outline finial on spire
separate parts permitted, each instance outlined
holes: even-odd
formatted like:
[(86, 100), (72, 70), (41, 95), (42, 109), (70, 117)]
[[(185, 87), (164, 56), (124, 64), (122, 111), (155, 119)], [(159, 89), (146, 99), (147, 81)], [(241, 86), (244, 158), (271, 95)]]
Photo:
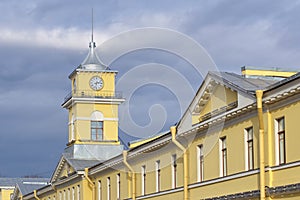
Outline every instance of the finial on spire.
[(95, 42), (93, 40), (93, 20), (94, 22), (93, 17), (93, 7), (92, 10), (92, 29), (91, 42)]
[(89, 45), (90, 48), (95, 48), (96, 46), (96, 45), (93, 39), (93, 28), (94, 30), (93, 26), (94, 27), (93, 23), (94, 25), (93, 14), (93, 7), (92, 9), (92, 28), (91, 37), (91, 41)]

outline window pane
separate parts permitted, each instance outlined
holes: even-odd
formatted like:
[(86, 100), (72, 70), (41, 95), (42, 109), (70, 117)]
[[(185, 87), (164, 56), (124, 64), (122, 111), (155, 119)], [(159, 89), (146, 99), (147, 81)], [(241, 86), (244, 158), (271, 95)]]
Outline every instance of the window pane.
[(253, 138), (253, 128), (252, 127), (247, 129), (248, 136), (248, 140), (252, 140)]
[(281, 131), (285, 130), (285, 125), (284, 118), (282, 118), (278, 120), (278, 130)]

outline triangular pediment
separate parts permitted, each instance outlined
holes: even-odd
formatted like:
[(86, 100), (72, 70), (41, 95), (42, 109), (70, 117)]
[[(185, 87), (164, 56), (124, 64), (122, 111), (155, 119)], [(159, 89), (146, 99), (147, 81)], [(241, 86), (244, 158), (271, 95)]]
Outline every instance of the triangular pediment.
[(51, 182), (55, 182), (56, 180), (63, 179), (67, 177), (75, 172), (77, 172), (76, 171), (72, 165), (68, 161), (64, 156), (62, 156), (52, 176), (51, 181)]
[(211, 74), (209, 73), (204, 80), (184, 115), (183, 116), (178, 125), (178, 132), (182, 133), (189, 130), (197, 124), (208, 121), (212, 118), (223, 114), (232, 110), (237, 109), (252, 103), (255, 101), (255, 97), (251, 94), (239, 87), (233, 82), (228, 81), (221, 76), (221, 74), (213, 73)]
[(207, 86), (204, 91), (204, 92), (198, 102), (193, 108), (192, 111), (192, 124), (195, 124), (210, 118), (220, 113), (227, 111), (236, 107), (237, 107), (238, 101), (238, 92), (222, 84), (212, 80)]

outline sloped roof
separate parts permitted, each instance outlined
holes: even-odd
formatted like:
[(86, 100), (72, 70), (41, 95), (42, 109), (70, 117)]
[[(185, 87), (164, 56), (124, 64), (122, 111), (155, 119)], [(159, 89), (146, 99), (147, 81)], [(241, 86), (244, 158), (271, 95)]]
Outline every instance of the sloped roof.
[(38, 189), (47, 185), (48, 185), (49, 181), (49, 179), (47, 178), (40, 178), (36, 179), (30, 179), (25, 181), (21, 181), (17, 183), (17, 186), (20, 191), (22, 194), (23, 195), (27, 194), (33, 191), (34, 190)]
[(50, 180), (47, 178), (1, 178), (0, 176), (0, 188), (3, 187), (15, 187), (17, 183), (18, 184), (25, 182), (47, 182)]
[(97, 164), (99, 164), (100, 161), (98, 160), (87, 160), (77, 159), (69, 158), (65, 157), (68, 163), (77, 171), (84, 170), (86, 168), (91, 167)]
[(235, 88), (239, 90), (241, 90), (248, 93), (255, 92), (255, 90), (261, 90), (266, 88), (278, 82), (279, 81), (278, 79), (274, 79), (262, 77), (251, 78), (249, 77), (244, 77), (243, 75), (239, 75), (234, 73), (228, 72), (209, 72), (209, 75), (216, 77), (220, 79), (226, 83), (233, 86)]

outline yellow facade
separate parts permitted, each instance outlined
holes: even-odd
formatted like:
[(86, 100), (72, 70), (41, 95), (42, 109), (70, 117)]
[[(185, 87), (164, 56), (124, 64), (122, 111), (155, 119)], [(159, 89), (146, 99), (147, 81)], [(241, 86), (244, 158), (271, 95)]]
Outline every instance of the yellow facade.
[(9, 188), (0, 188), (0, 199), (3, 200), (10, 200), (10, 198), (14, 190), (13, 188), (7, 189)]
[[(72, 166), (72, 159), (62, 158), (52, 178), (52, 184), (24, 196), (23, 199), (62, 200), (82, 200), (149, 199), (153, 200), (174, 199), (292, 199), (300, 199), (300, 156), (299, 152), (300, 138), (297, 124), (300, 111), (300, 75), (296, 75), (289, 79), (285, 79), (280, 82), (266, 80), (255, 85), (258, 80), (250, 79), (243, 76), (238, 76), (245, 88), (234, 82), (229, 83), (220, 81), (224, 77), (216, 75), (209, 74), (204, 81), (213, 80), (211, 85), (202, 86), (188, 109), (193, 111), (191, 118), (183, 116), (181, 121), (171, 131), (155, 137), (133, 143), (128, 151), (84, 168), (76, 169)], [(70, 77), (72, 85), (72, 97), (66, 99), (63, 105), (69, 112), (69, 146), (80, 144), (107, 145), (119, 145), (118, 132), (118, 106), (123, 100), (113, 101), (115, 94), (115, 72), (83, 69), (73, 72)], [(94, 119), (103, 121), (103, 141), (94, 141), (91, 137), (91, 123)], [(95, 76), (103, 78), (103, 88), (98, 91), (93, 91), (90, 86), (90, 79)], [(188, 130), (181, 129), (182, 124), (190, 126)], [(81, 158), (81, 164), (90, 162)], [(262, 99), (258, 96), (263, 93)]]

